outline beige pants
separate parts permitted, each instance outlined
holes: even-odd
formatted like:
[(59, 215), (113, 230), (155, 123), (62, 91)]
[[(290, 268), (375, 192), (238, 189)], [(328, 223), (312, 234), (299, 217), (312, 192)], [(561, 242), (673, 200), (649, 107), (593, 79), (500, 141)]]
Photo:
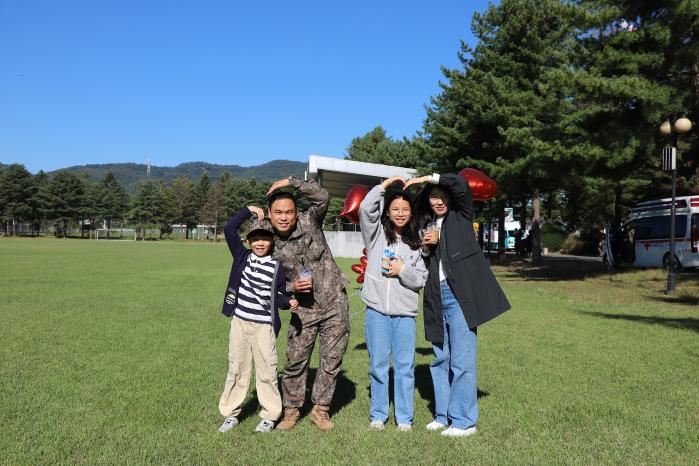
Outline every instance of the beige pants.
[(263, 419), (275, 421), (279, 419), (282, 410), (282, 406), (277, 377), (277, 362), (276, 339), (272, 325), (255, 323), (232, 317), (229, 346), (229, 368), (223, 392), (219, 402), (220, 413), (225, 417), (238, 416), (241, 410), (241, 406), (247, 395), (249, 386), (253, 360), (255, 367), (257, 397), (262, 409), (259, 416)]

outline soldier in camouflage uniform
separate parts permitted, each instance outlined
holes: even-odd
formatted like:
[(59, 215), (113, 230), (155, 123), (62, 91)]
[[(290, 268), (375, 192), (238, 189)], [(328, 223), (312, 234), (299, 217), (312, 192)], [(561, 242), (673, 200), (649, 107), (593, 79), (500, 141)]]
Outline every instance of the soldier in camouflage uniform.
[[(345, 289), (346, 279), (334, 260), (321, 227), (329, 205), (329, 194), (313, 181), (303, 181), (291, 178), (274, 182), (269, 191), (269, 213), (275, 232), (274, 259), (280, 261), (284, 267), (287, 279), (287, 290), (294, 293), (299, 303), (299, 310), (292, 315), (288, 333), (287, 356), (282, 382), (284, 417), (276, 429), (291, 430), (301, 417), (299, 409), (304, 404), (308, 366), (316, 338), (320, 336), (320, 363), (314, 382), (311, 399), (314, 405), (310, 418), (311, 422), (322, 430), (329, 430), (333, 428), (328, 412), (348, 342), (349, 332), (348, 299)], [(310, 207), (303, 211), (297, 211), (295, 197), (290, 193), (276, 190), (288, 186), (294, 188), (297, 193), (310, 201)], [(312, 279), (299, 279), (299, 274), (303, 269), (310, 270)]]

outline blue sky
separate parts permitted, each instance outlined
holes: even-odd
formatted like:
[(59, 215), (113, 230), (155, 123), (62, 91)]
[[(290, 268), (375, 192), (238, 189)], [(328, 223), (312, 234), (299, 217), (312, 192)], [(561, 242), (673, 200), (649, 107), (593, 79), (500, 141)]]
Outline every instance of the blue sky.
[(32, 172), (90, 163), (145, 162), (148, 153), (154, 165), (172, 166), (189, 160), (249, 166), (275, 159), (307, 160), (309, 153), (341, 157), (351, 140), (380, 124), (394, 137), (410, 136), (420, 129), (429, 97), (439, 92), (440, 66), (460, 67), (457, 57), (460, 38), (473, 45), (469, 22), (474, 11), (484, 11), (488, 1), (305, 1), (301, 2), (165, 1), (26, 1), (0, 0), (0, 163), (22, 163)]

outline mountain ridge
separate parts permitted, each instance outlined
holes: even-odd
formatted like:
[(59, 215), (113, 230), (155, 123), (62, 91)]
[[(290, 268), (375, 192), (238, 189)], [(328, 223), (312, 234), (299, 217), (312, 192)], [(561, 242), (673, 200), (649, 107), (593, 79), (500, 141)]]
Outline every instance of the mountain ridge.
[(69, 171), (77, 174), (86, 174), (89, 179), (97, 182), (102, 180), (106, 174), (111, 171), (117, 179), (130, 193), (134, 193), (139, 182), (147, 179), (162, 180), (167, 184), (180, 176), (185, 176), (193, 182), (197, 181), (205, 171), (212, 182), (217, 181), (226, 170), (235, 178), (249, 179), (254, 178), (259, 181), (271, 181), (290, 176), (303, 177), (307, 166), (304, 162), (279, 159), (270, 161), (263, 164), (245, 167), (238, 165), (225, 165), (200, 161), (184, 162), (173, 167), (151, 165), (150, 177), (146, 176), (147, 164), (127, 163), (91, 164), (72, 166), (47, 172), (50, 175), (63, 170)]

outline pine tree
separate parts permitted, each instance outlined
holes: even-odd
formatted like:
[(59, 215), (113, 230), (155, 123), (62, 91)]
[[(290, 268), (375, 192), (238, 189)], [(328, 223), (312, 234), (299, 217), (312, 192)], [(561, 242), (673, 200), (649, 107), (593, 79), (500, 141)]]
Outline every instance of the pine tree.
[(197, 221), (196, 206), (194, 196), (194, 189), (193, 185), (188, 178), (182, 176), (174, 180), (172, 184), (166, 188), (166, 195), (168, 206), (168, 211), (172, 213), (174, 222), (185, 225), (186, 233), (186, 238), (189, 239), (190, 230), (196, 227)]
[(208, 191), (207, 199), (204, 205), (202, 218), (204, 223), (214, 226), (214, 240), (218, 239), (217, 238), (219, 228), (225, 220), (225, 210), (223, 204), (223, 189), (220, 182), (215, 182)]
[(32, 234), (39, 234), (44, 222), (46, 209), (43, 194), (49, 182), (48, 175), (42, 171), (39, 171), (34, 177), (35, 192), (29, 200), (30, 210), (31, 208), (30, 221), (32, 226), (33, 232)]
[(371, 131), (360, 137), (354, 138), (346, 150), (345, 159), (362, 162), (382, 164), (414, 168), (418, 168), (425, 165), (421, 160), (418, 152), (407, 139), (399, 140), (395, 140), (388, 136), (385, 129), (381, 126), (377, 126)]
[(243, 207), (250, 205), (256, 205), (264, 208), (266, 205), (266, 192), (270, 183), (258, 183), (254, 178), (249, 180), (231, 178), (231, 180), (222, 180), (222, 201), (227, 217), (234, 215), (239, 210)]
[(82, 231), (88, 230), (89, 238), (92, 239), (93, 232), (98, 228), (100, 223), (105, 217), (105, 210), (104, 201), (108, 193), (106, 188), (103, 184), (85, 181), (85, 188), (82, 199), (81, 213), (83, 221), (83, 226)]
[(32, 176), (22, 164), (10, 164), (0, 175), (0, 217), (6, 224), (6, 234), (12, 234), (11, 225), (16, 225), (21, 222), (31, 220), (31, 206), (29, 201), (34, 195), (36, 191), (36, 187)]
[(123, 222), (124, 217), (128, 209), (128, 205), (129, 199), (125, 189), (116, 179), (112, 172), (108, 172), (105, 177), (102, 183), (105, 189), (105, 195), (103, 201), (103, 215), (107, 225), (107, 237), (109, 237), (113, 221)]
[[(686, 51), (697, 51), (699, 3), (690, 1), (668, 1), (640, 2), (629, 0), (614, 0), (596, 1), (580, 0), (577, 14), (580, 38), (575, 65), (564, 71), (573, 89), (575, 112), (571, 113), (570, 120), (580, 130), (576, 144), (586, 149), (576, 178), (567, 189), (583, 193), (582, 198), (589, 202), (590, 198), (599, 200), (596, 217), (586, 221), (601, 224), (600, 216), (612, 216), (618, 224), (629, 206), (641, 199), (666, 197), (669, 191), (668, 176), (660, 171), (660, 149), (663, 144), (658, 138), (658, 126), (669, 113), (682, 108), (691, 110), (689, 86), (678, 78), (683, 74), (688, 78), (698, 55), (686, 55)], [(696, 154), (689, 151), (680, 167), (680, 190), (687, 188), (686, 178), (696, 171)], [(687, 21), (679, 19), (686, 13)], [(582, 205), (578, 210), (586, 211)]]
[(132, 207), (129, 213), (130, 221), (136, 225), (137, 236), (139, 233), (142, 238), (144, 229), (160, 223), (165, 215), (165, 197), (158, 182), (153, 180), (148, 180), (140, 183), (134, 196)]
[[(504, 0), (497, 5), (491, 4), (483, 14), (475, 13), (471, 27), (479, 41), (474, 50), (463, 43), (460, 56), (464, 70), (443, 70), (448, 82), (442, 84), (442, 93), (432, 99), (425, 124), (426, 143), (420, 147), (438, 170), (454, 170), (464, 165), (480, 168), (498, 181), (501, 191), (498, 209), (501, 213), (506, 201), (525, 203), (531, 195), (534, 204), (533, 233), (533, 252), (538, 255), (539, 194), (554, 191), (560, 178), (569, 170), (570, 153), (562, 142), (567, 132), (566, 118), (571, 106), (565, 85), (558, 78), (556, 71), (569, 65), (575, 37), (569, 19), (570, 6), (559, 1)], [(500, 218), (500, 251), (504, 249), (504, 223), (502, 212)]]
[(193, 202), (195, 207), (196, 219), (197, 222), (202, 221), (204, 214), (205, 206), (207, 202), (210, 189), (211, 189), (211, 182), (208, 173), (204, 171), (194, 187), (193, 196)]
[(69, 222), (76, 222), (80, 217), (80, 211), (82, 204), (82, 198), (85, 188), (83, 179), (68, 171), (63, 170), (54, 174), (41, 193), (41, 201), (43, 205), (45, 216), (54, 222), (55, 233), (58, 238), (66, 235)]

